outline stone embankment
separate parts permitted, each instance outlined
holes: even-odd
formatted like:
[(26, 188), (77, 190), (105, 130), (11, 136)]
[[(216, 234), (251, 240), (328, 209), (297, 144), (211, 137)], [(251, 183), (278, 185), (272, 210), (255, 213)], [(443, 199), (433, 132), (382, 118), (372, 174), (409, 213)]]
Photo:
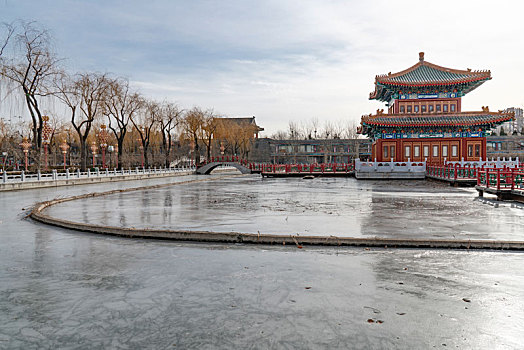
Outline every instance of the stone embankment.
[(231, 175), (211, 179), (193, 180), (181, 182), (148, 186), (102, 192), (98, 192), (66, 198), (61, 198), (36, 204), (29, 216), (35, 220), (47, 224), (68, 229), (99, 234), (103, 234), (134, 238), (147, 238), (183, 241), (261, 244), (272, 245), (286, 245), (301, 248), (306, 245), (311, 246), (353, 246), (387, 248), (422, 248), (445, 249), (475, 249), (498, 250), (524, 250), (524, 241), (471, 240), (449, 239), (412, 239), (382, 238), (378, 237), (368, 238), (325, 236), (304, 236), (291, 234), (287, 235), (242, 233), (238, 232), (222, 232), (133, 228), (129, 228), (74, 222), (52, 217), (44, 213), (45, 209), (56, 204), (74, 200), (78, 200), (118, 193), (186, 184), (221, 179), (228, 177), (241, 175)]

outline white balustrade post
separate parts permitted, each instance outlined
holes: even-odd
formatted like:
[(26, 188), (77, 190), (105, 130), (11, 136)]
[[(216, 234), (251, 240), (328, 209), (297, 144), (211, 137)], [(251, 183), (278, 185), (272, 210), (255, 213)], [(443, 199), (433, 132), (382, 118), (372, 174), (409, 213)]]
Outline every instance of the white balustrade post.
[(107, 167), (105, 170), (105, 175), (108, 176), (109, 176), (109, 171)]
[(87, 170), (87, 177), (89, 178), (91, 174), (90, 169), (89, 167)]
[(76, 172), (77, 178), (80, 178), (81, 175), (80, 170), (81, 169), (77, 169)]
[(23, 169), (21, 172), (21, 182), (25, 181), (25, 173)]
[(40, 181), (41, 179), (41, 171), (39, 170), (37, 170), (37, 181)]
[(96, 167), (96, 176), (99, 177), (100, 177), (100, 172), (98, 167)]
[(52, 179), (56, 181), (58, 179), (58, 175), (56, 169), (53, 169), (52, 172)]
[(7, 174), (5, 170), (4, 169), (2, 177), (3, 181), (3, 183), (6, 183), (7, 181)]
[(70, 174), (69, 169), (66, 169), (66, 179), (69, 179), (70, 178)]

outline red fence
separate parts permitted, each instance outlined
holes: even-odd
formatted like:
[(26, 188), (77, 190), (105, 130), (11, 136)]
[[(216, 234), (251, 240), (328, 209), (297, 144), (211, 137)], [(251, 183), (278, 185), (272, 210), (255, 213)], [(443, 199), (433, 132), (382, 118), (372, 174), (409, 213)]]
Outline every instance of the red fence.
[(504, 169), (490, 169), (478, 170), (477, 185), (482, 186), (488, 188), (494, 188), (498, 190), (502, 190), (506, 189), (515, 190), (515, 189), (524, 190), (524, 169), (511, 169), (508, 168)]
[(524, 167), (516, 168), (512, 168), (504, 167), (500, 168), (490, 167), (463, 166), (456, 164), (454, 165), (428, 165), (426, 169), (426, 175), (432, 177), (450, 181), (461, 180), (469, 180), (473, 181), (478, 180), (481, 173), (481, 171), (484, 177), (487, 171), (493, 176), (497, 171), (501, 171), (504, 173), (513, 171), (515, 172), (524, 171)]
[(426, 170), (426, 175), (429, 176), (447, 180), (475, 180), (477, 177), (478, 170), (481, 169), (474, 166), (461, 166), (457, 164), (453, 165), (427, 165)]

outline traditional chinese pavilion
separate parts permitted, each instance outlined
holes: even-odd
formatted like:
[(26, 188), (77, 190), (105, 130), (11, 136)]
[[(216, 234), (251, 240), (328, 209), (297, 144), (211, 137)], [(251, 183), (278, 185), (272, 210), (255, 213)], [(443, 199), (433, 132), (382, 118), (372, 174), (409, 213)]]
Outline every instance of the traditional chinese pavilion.
[(375, 81), (375, 91), (370, 94), (370, 99), (385, 102), (388, 109), (388, 114), (379, 109), (375, 115), (363, 115), (359, 132), (373, 139), (372, 158), (378, 161), (427, 161), (431, 163), (441, 163), (445, 160), (452, 161), (474, 161), (486, 158), (486, 131), (513, 118), (513, 114), (500, 111), (491, 113), (488, 107), (482, 107), (481, 111), (461, 112), (461, 98), (487, 81), (491, 79), (491, 71), (479, 71), (450, 69), (424, 61), (424, 55), (422, 51), (419, 55), (419, 62), (407, 69), (400, 72), (376, 76)]

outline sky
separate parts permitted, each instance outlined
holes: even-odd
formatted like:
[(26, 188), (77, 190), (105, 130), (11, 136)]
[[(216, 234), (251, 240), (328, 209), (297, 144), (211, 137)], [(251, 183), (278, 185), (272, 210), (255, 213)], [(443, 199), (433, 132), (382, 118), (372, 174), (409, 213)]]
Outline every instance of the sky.
[(447, 67), (459, 69), (490, 69), (493, 79), (463, 98), (462, 110), (479, 110), (487, 104), (491, 110), (524, 106), (524, 94), (521, 87), (524, 80), (524, 22), (522, 18), (524, 1), (435, 1), (249, 0), (216, 1), (198, 0), (99, 1), (61, 0), (0, 0), (0, 22), (11, 22), (15, 20), (36, 21), (51, 31), (57, 55), (65, 58), (63, 64), (72, 72), (97, 71), (127, 77), (133, 87), (146, 96), (160, 100), (167, 99), (187, 109), (197, 106), (231, 117), (254, 116), (267, 137), (279, 130), (286, 130), (290, 121), (301, 123), (317, 118), (321, 125), (327, 122), (359, 122), (361, 116), (386, 107), (381, 102), (367, 100), (373, 90), (375, 75), (403, 70), (418, 62), (418, 53), (424, 50), (426, 61)]

